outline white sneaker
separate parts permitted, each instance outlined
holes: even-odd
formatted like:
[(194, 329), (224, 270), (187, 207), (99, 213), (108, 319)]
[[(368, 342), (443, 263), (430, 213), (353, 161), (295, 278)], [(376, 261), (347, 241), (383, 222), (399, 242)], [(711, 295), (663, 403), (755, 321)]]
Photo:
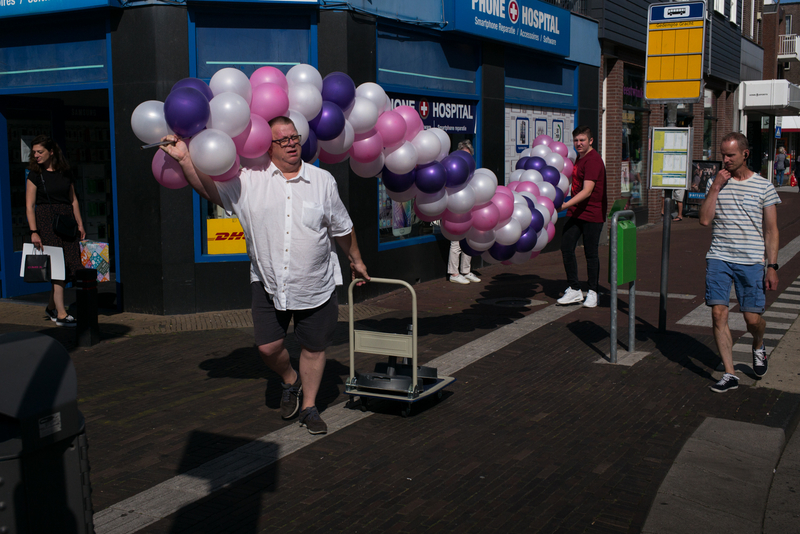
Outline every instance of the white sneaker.
[(589, 290), (587, 293), (586, 298), (583, 303), (583, 307), (592, 308), (597, 306), (598, 295), (595, 291)]
[(583, 300), (583, 294), (581, 290), (575, 290), (570, 287), (568, 287), (565, 291), (563, 296), (557, 300), (557, 304), (562, 305), (581, 303)]
[(457, 275), (450, 275), (450, 279), (449, 277), (450, 282), (461, 284), (468, 284), (470, 283), (468, 279), (461, 275), (459, 274), (455, 274)]
[(481, 282), (481, 279), (479, 278), (471, 272), (470, 272), (462, 276), (466, 279), (471, 282), (477, 283)]

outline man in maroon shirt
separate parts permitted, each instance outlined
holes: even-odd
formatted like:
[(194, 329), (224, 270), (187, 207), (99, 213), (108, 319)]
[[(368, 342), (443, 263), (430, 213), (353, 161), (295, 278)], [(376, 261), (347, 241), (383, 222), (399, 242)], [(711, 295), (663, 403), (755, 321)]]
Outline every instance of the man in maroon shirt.
[[(598, 246), (607, 212), (606, 173), (604, 163), (600, 155), (592, 149), (593, 139), (591, 129), (587, 126), (579, 126), (572, 132), (574, 147), (578, 155), (572, 175), (571, 198), (562, 205), (562, 209), (567, 209), (568, 220), (563, 228), (561, 250), (569, 286), (557, 303), (561, 305), (581, 303), (586, 307), (596, 307), (599, 276), (599, 265)], [(588, 274), (588, 290), (585, 300), (578, 281), (578, 266), (575, 254), (577, 243), (582, 234)]]

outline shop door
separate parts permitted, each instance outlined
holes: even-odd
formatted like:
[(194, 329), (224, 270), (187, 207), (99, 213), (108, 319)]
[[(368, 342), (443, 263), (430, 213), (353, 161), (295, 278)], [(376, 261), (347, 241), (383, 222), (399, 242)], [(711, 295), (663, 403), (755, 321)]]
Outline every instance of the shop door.
[(23, 243), (30, 242), (25, 205), (25, 194), (27, 175), (27, 157), (32, 138), (40, 134), (49, 135), (58, 143), (71, 167), (87, 239), (108, 242), (111, 246), (112, 274), (113, 270), (113, 224), (111, 179), (112, 175), (108, 96), (105, 90), (6, 96), (0, 97), (0, 146), (8, 147), (0, 161), (0, 196), (3, 200), (0, 209), (1, 248), (0, 257), (0, 296), (7, 298), (50, 290), (49, 284), (25, 284), (19, 276)]

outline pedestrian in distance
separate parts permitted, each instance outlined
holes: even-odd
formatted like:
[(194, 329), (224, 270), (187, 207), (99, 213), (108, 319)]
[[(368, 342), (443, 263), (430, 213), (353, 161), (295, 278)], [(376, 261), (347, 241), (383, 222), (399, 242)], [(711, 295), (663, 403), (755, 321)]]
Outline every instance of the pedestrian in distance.
[(744, 165), (749, 153), (749, 142), (743, 134), (732, 132), (722, 137), (721, 148), (723, 167), (708, 183), (705, 199), (700, 210), (700, 224), (704, 226), (713, 225), (711, 246), (707, 254), (706, 285), (705, 302), (712, 312), (714, 338), (724, 366), (724, 376), (710, 388), (713, 392), (721, 393), (738, 388), (738, 379), (735, 375), (732, 352), (732, 337), (728, 324), (730, 288), (734, 286), (738, 302), (748, 330), (753, 335), (752, 352), (753, 372), (758, 377), (764, 376), (768, 369), (768, 360), (763, 340), (766, 323), (762, 316), (765, 309), (765, 291), (778, 289), (777, 260), (779, 242), (776, 205), (781, 202), (770, 180), (756, 174)]
[(785, 147), (780, 147), (777, 156), (776, 154), (774, 169), (775, 167), (775, 178), (777, 186), (780, 187), (784, 184), (783, 183), (787, 160), (787, 156)]
[[(562, 208), (567, 210), (568, 219), (563, 229), (561, 249), (564, 266), (569, 286), (557, 303), (563, 305), (583, 303), (583, 307), (597, 307), (600, 263), (598, 249), (599, 243), (607, 212), (606, 171), (602, 158), (592, 147), (593, 139), (591, 129), (587, 126), (579, 126), (572, 132), (574, 148), (578, 156), (573, 170), (570, 200), (563, 203)], [(588, 290), (585, 299), (578, 280), (578, 267), (575, 251), (578, 240), (583, 235), (584, 250), (587, 264)]]
[[(448, 259), (448, 273), (450, 282), (461, 284), (468, 284), (471, 282), (477, 283), (481, 281), (475, 274), (471, 272), (471, 263), (472, 257), (462, 252), (462, 250), (458, 241), (451, 241)], [(470, 140), (461, 140), (457, 146), (457, 150), (462, 150), (474, 157), (474, 150)]]
[[(338, 318), (338, 305), (330, 235), (349, 258), (352, 278), (369, 278), (358, 247), (352, 222), (339, 196), (336, 182), (329, 172), (301, 161), (301, 139), (292, 121), (285, 116), (269, 120), (273, 141), (268, 151), (271, 161), (267, 168), (242, 168), (237, 176), (225, 182), (216, 182), (195, 168), (186, 144), (174, 135), (164, 137), (171, 143), (161, 148), (179, 162), (190, 185), (204, 198), (236, 214), (244, 230), (251, 267), (252, 312), (256, 345), (265, 364), (282, 378), (283, 388), (280, 408), (283, 419), (291, 419), (299, 413), (299, 422), (312, 434), (324, 434), (328, 430), (315, 405), (325, 366), (325, 351), (332, 341)], [(298, 371), (293, 368), (284, 341), (289, 324), (293, 319), (294, 333), (301, 347)]]
[[(77, 320), (67, 312), (64, 299), (66, 284), (74, 279), (76, 271), (82, 268), (79, 240), (85, 239), (85, 234), (73, 177), (70, 172), (70, 167), (57, 143), (45, 135), (39, 135), (32, 140), (28, 167), (29, 171), (26, 188), (26, 212), (32, 244), (37, 250), (43, 250), (43, 246), (57, 247), (63, 250), (65, 273), (65, 280), (52, 280), (49, 301), (45, 311), (50, 320), (63, 327), (76, 327)], [(71, 236), (57, 235), (54, 226), (54, 220), (57, 215), (74, 220), (77, 225), (79, 239)]]

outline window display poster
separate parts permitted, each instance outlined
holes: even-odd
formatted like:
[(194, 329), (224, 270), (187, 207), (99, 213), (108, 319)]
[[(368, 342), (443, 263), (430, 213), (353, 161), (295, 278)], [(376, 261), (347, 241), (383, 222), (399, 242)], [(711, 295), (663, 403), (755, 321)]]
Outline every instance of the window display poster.
[(631, 164), (630, 160), (625, 160), (621, 162), (621, 186), (620, 193), (631, 193), (630, 172), (630, 168)]
[(719, 161), (695, 160), (692, 164), (692, 179), (688, 194), (688, 200), (697, 202), (690, 202), (700, 204), (705, 198), (705, 193), (709, 179), (715, 176), (722, 167), (722, 163)]
[(545, 119), (535, 119), (534, 126), (535, 124), (535, 134), (534, 138), (535, 138), (541, 135), (548, 135), (547, 120)]
[(516, 117), (516, 130), (517, 134), (516, 145), (516, 152), (520, 153), (529, 148), (529, 131), (530, 119), (523, 117)]
[(554, 119), (552, 122), (553, 124), (553, 131), (551, 136), (553, 140), (559, 142), (563, 142), (563, 133), (564, 125), (563, 120)]

